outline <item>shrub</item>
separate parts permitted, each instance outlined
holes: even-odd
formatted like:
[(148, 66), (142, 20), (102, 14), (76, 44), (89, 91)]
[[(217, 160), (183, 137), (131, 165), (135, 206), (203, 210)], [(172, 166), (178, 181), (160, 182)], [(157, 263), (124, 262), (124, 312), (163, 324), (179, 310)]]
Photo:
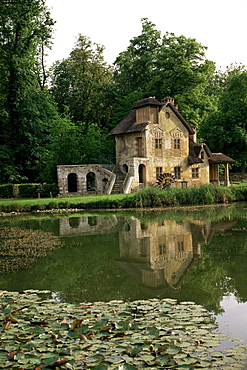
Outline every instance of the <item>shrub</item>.
[(52, 184), (44, 184), (40, 185), (39, 191), (40, 195), (42, 198), (55, 197), (57, 196), (59, 192), (58, 185), (54, 183)]
[(18, 185), (19, 189), (19, 197), (22, 198), (36, 198), (38, 197), (39, 189), (40, 185), (38, 184), (20, 184)]
[(0, 198), (12, 198), (13, 196), (13, 184), (6, 184), (4, 185), (0, 185)]
[[(56, 197), (58, 193), (58, 188), (57, 184), (20, 184), (15, 186), (19, 187), (18, 188), (18, 197), (23, 198), (38, 198), (39, 196), (43, 198)], [(13, 185), (8, 185), (12, 187), (12, 195), (9, 197), (13, 197)], [(1, 191), (0, 193), (0, 197), (3, 198), (1, 195)]]

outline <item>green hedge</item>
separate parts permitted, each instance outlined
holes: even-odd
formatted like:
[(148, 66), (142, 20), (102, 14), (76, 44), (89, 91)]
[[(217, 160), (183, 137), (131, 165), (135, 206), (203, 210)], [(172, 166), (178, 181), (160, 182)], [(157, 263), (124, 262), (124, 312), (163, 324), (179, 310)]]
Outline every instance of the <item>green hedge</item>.
[(0, 185), (0, 198), (13, 198), (13, 184), (6, 184), (4, 185)]
[(0, 185), (0, 198), (11, 198), (15, 197), (22, 198), (37, 198), (39, 197), (44, 198), (55, 197), (57, 196), (59, 191), (58, 188), (57, 184), (21, 184), (15, 185), (11, 184), (7, 184), (5, 185)]
[(18, 194), (20, 198), (35, 198), (39, 197), (46, 198), (52, 196), (52, 197), (56, 197), (58, 193), (58, 186), (55, 184), (21, 184), (17, 187), (19, 187), (19, 194)]

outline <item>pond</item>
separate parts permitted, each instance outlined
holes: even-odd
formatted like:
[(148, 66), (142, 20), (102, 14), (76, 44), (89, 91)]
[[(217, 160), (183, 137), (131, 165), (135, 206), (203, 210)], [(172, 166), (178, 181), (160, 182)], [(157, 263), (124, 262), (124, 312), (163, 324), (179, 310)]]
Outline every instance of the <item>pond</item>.
[(247, 268), (247, 202), (221, 206), (185, 208), (154, 211), (142, 210), (134, 212), (109, 212), (65, 214), (61, 215), (40, 213), (41, 214), (6, 216), (0, 218), (0, 290), (21, 291), (28, 289), (50, 290), (54, 298), (60, 301), (74, 303), (83, 302), (107, 301), (121, 299), (128, 301), (153, 298), (174, 298), (180, 301), (192, 301), (202, 305), (216, 318), (220, 332), (240, 339), (247, 344), (247, 286), (246, 282)]

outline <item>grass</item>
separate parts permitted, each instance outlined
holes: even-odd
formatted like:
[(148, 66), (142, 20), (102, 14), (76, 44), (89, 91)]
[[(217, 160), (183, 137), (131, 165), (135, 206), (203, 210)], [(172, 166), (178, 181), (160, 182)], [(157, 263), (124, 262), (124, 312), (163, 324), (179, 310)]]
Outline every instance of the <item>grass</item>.
[(195, 205), (225, 203), (233, 201), (240, 201), (247, 200), (247, 183), (243, 183), (236, 186), (227, 187), (223, 187), (215, 185), (203, 185), (199, 187), (191, 187), (186, 189), (178, 188), (162, 189), (158, 187), (148, 187), (143, 189), (136, 193), (130, 194), (97, 195), (83, 196), (71, 196), (55, 198), (21, 199), (0, 199), (0, 211), (5, 212), (22, 212), (69, 209), (107, 209), (140, 208), (165, 207), (170, 206)]

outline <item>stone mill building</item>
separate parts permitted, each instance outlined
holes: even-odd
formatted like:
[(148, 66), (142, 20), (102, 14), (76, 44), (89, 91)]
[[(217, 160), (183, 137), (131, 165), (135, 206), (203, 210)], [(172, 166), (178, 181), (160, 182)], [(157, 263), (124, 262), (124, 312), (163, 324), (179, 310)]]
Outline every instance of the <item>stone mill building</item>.
[(136, 102), (129, 114), (112, 129), (109, 134), (115, 136), (116, 150), (116, 165), (93, 164), (69, 166), (65, 165), (57, 166), (58, 182), (61, 196), (70, 193), (85, 195), (93, 192), (100, 193), (130, 193), (146, 186), (175, 186), (186, 187), (212, 183), (219, 184), (219, 165), (224, 164), (224, 185), (229, 187), (229, 164), (235, 161), (223, 153), (212, 153), (207, 145), (203, 143), (197, 143), (196, 128), (188, 123), (179, 112), (172, 97), (165, 97), (161, 102), (152, 96)]

